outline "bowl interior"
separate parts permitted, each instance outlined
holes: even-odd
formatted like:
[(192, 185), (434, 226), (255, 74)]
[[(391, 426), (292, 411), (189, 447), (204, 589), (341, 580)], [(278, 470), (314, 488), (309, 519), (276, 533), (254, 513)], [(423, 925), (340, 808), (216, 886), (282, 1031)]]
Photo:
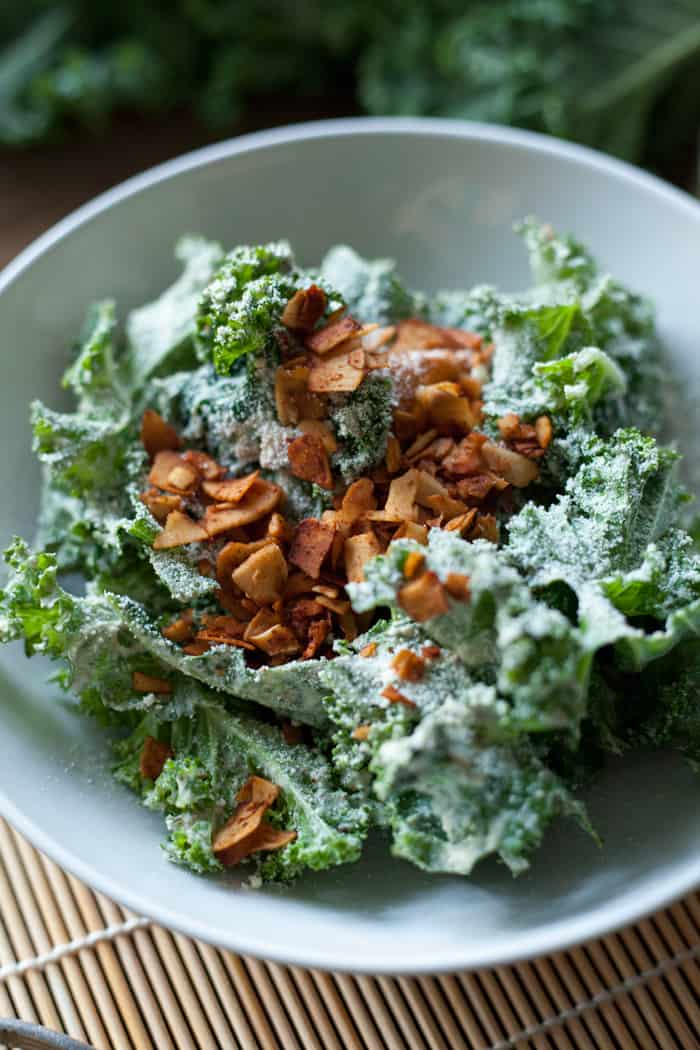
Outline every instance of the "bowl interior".
[[(700, 389), (700, 301), (696, 289), (700, 263), (700, 207), (654, 180), (592, 154), (527, 134), (441, 122), (353, 121), (249, 137), (164, 166), (85, 210), (82, 223), (64, 223), (61, 235), (48, 235), (0, 280), (0, 315), (4, 376), (0, 389), (0, 492), (0, 543), (16, 532), (33, 535), (39, 475), (30, 449), (27, 405), (36, 396), (60, 408), (59, 380), (87, 303), (98, 297), (115, 297), (120, 314), (158, 293), (176, 273), (171, 246), (182, 232), (200, 232), (229, 244), (289, 237), (303, 263), (316, 262), (330, 244), (345, 241), (365, 254), (395, 256), (409, 283), (429, 289), (491, 281), (509, 289), (529, 283), (524, 251), (510, 230), (514, 220), (532, 213), (585, 239), (614, 274), (654, 298), (670, 359), (689, 406)], [(159, 849), (161, 818), (142, 809), (108, 777), (105, 739), (46, 683), (47, 665), (37, 658), (28, 664), (19, 645), (0, 650), (2, 761), (0, 765), (0, 805), (8, 817), (68, 869), (135, 909), (216, 943), (272, 958), (339, 969), (409, 971), (483, 965), (562, 946), (634, 917), (700, 881), (698, 786), (691, 773), (671, 755), (640, 755), (612, 764), (590, 794), (591, 812), (605, 843), (600, 850), (573, 826), (555, 826), (528, 874), (514, 881), (498, 864), (484, 864), (470, 880), (429, 876), (389, 857), (385, 842), (373, 842), (360, 865), (308, 877), (289, 890), (240, 891), (226, 881), (199, 878), (168, 865)], [(677, 409), (681, 444), (692, 449), (693, 412)]]

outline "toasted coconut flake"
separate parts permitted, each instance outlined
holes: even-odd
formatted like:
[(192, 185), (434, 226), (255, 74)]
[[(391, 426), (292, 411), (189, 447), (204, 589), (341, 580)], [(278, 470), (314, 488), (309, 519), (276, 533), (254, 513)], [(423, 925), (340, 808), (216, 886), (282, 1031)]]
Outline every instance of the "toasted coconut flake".
[(371, 724), (360, 724), (352, 731), (351, 738), (357, 741), (363, 742), (367, 740), (371, 729)]
[(210, 650), (211, 646), (210, 643), (201, 639), (196, 639), (184, 646), (182, 651), (185, 655), (194, 657), (202, 655)]
[(301, 572), (294, 572), (289, 575), (285, 588), (284, 595), (284, 600), (289, 601), (298, 596), (304, 594), (308, 594), (312, 592), (314, 581), (312, 578)]
[(408, 708), (415, 709), (417, 705), (392, 685), (388, 685), (382, 690), (380, 695), (386, 699), (391, 703), (399, 703)]
[(268, 544), (252, 554), (232, 572), (232, 580), (250, 599), (261, 605), (269, 605), (282, 597), (288, 573), (287, 564), (279, 548), (274, 544)]
[(334, 585), (327, 585), (322, 583), (320, 584), (315, 584), (312, 589), (313, 593), (319, 594), (331, 598), (337, 598), (339, 594), (339, 588)]
[[(418, 319), (412, 318), (399, 323), (397, 327), (397, 337), (392, 349), (397, 350), (426, 349), (458, 349), (467, 345), (463, 338), (470, 334), (461, 331), (440, 327)], [(460, 332), (459, 338), (454, 335), (456, 331)]]
[(374, 496), (374, 484), (371, 479), (365, 477), (356, 480), (348, 488), (343, 497), (340, 510), (336, 516), (339, 526), (353, 524), (369, 510), (373, 509), (377, 505)]
[(314, 658), (328, 636), (331, 630), (331, 625), (328, 619), (315, 619), (308, 623), (306, 644), (300, 658), (302, 660), (306, 660)]
[(317, 434), (309, 433), (304, 433), (290, 442), (288, 446), (288, 455), (291, 474), (297, 477), (316, 484), (323, 488), (331, 490), (334, 483), (327, 451), (322, 440)]
[(479, 504), (487, 497), (494, 487), (499, 487), (499, 483), (503, 486), (507, 486), (507, 482), (490, 473), (486, 472), (482, 474), (477, 474), (460, 479), (457, 483), (457, 491), (460, 497), (469, 504)]
[(149, 675), (135, 670), (132, 675), (132, 688), (136, 691), (141, 693), (167, 694), (171, 694), (173, 690), (172, 683), (165, 679)]
[(368, 658), (374, 656), (377, 650), (377, 643), (373, 641), (366, 644), (359, 652), (360, 657), (364, 658)]
[(476, 509), (473, 508), (453, 518), (446, 524), (446, 530), (458, 532), (461, 535), (466, 535), (472, 527), (475, 521), (477, 513)]
[(405, 560), (403, 568), (403, 575), (405, 579), (412, 579), (422, 567), (426, 558), (422, 553), (414, 551), (410, 551)]
[(300, 522), (296, 529), (288, 557), (290, 563), (301, 569), (306, 575), (315, 579), (320, 575), (321, 567), (332, 546), (335, 534), (334, 528), (314, 518), (308, 518)]
[(189, 493), (195, 489), (199, 481), (199, 474), (193, 465), (182, 460), (172, 468), (168, 474), (166, 487), (171, 491), (175, 490), (180, 492)]
[(446, 495), (436, 495), (429, 498), (428, 503), (429, 507), (437, 515), (447, 522), (467, 511), (467, 507), (465, 503)]
[(528, 485), (538, 477), (539, 471), (535, 463), (522, 454), (490, 441), (485, 441), (481, 448), (481, 455), (488, 468), (498, 474), (515, 487), (522, 488)]
[(415, 437), (413, 442), (403, 455), (406, 462), (410, 462), (422, 455), (424, 451), (433, 441), (437, 437), (438, 433), (436, 429), (432, 428)]
[(181, 496), (174, 494), (160, 492), (157, 488), (152, 488), (140, 495), (140, 501), (146, 505), (153, 516), (159, 523), (163, 524), (171, 512), (175, 510), (182, 510), (185, 505)]
[(344, 560), (347, 579), (351, 582), (362, 582), (364, 578), (364, 566), (369, 560), (382, 552), (381, 545), (373, 532), (365, 532), (349, 538), (345, 540), (344, 549)]
[(535, 422), (535, 431), (538, 443), (543, 449), (547, 449), (551, 442), (553, 435), (553, 430), (551, 420), (548, 416), (544, 415), (537, 418)]
[(443, 469), (449, 474), (458, 477), (483, 473), (485, 468), (482, 458), (482, 450), (487, 441), (487, 437), (473, 431), (459, 443), (445, 458), (442, 462)]
[(150, 458), (154, 459), (158, 452), (169, 450), (176, 450), (180, 448), (181, 442), (178, 434), (175, 428), (164, 420), (155, 410), (148, 408), (143, 414), (140, 431), (140, 438), (144, 448)]
[(444, 497), (448, 497), (448, 490), (437, 478), (425, 470), (421, 469), (416, 469), (417, 480), (416, 493), (416, 501), (423, 506), (432, 507), (431, 501), (435, 496)]
[(425, 571), (420, 575), (404, 585), (398, 592), (398, 600), (399, 604), (409, 616), (417, 622), (421, 623), (445, 613), (450, 609), (444, 588), (436, 574), (431, 571)]
[(206, 628), (198, 632), (195, 641), (205, 643), (209, 646), (224, 645), (245, 649), (251, 651), (255, 649), (255, 646), (240, 638), (233, 637), (224, 631), (219, 631), (213, 628)]
[(247, 624), (247, 618), (242, 620), (232, 615), (212, 614), (204, 614), (202, 621), (204, 627), (227, 635), (233, 638), (238, 638), (242, 636)]
[(300, 403), (308, 392), (308, 382), (310, 370), (305, 360), (298, 359), (281, 365), (277, 368), (275, 376), (275, 399), (277, 415), (280, 423), (284, 425), (294, 424), (301, 418), (300, 411)]
[(207, 558), (198, 559), (197, 565), (197, 569), (200, 575), (210, 578), (215, 577), (215, 569), (211, 561)]
[(327, 304), (327, 298), (325, 292), (315, 284), (311, 284), (308, 288), (297, 291), (287, 303), (281, 317), (281, 321), (283, 325), (295, 331), (304, 332), (311, 332), (323, 315)]
[(323, 420), (309, 419), (305, 419), (298, 422), (298, 429), (304, 434), (312, 434), (319, 438), (327, 451), (330, 455), (336, 451), (338, 446), (335, 436), (329, 423)]
[(238, 504), (250, 490), (259, 477), (259, 471), (256, 470), (250, 474), (239, 478), (215, 481), (205, 481), (202, 486), (203, 490), (207, 496), (218, 503)]
[(396, 409), (393, 414), (393, 428), (400, 443), (414, 439), (420, 427), (420, 420), (414, 412), (407, 411), (400, 409)]
[(435, 644), (427, 644), (422, 647), (421, 654), (424, 660), (431, 661), (440, 657), (441, 653), (441, 648)]
[(278, 512), (274, 512), (270, 517), (267, 528), (267, 537), (278, 541), (282, 541), (286, 542), (291, 540), (293, 529)]
[(194, 634), (193, 627), (193, 613), (191, 608), (182, 612), (180, 616), (174, 620), (168, 625), (162, 629), (161, 633), (168, 640), (178, 644), (182, 644), (191, 640)]
[(246, 627), (243, 638), (247, 641), (252, 641), (267, 631), (281, 622), (278, 613), (269, 608), (262, 608), (257, 611)]
[(416, 682), (423, 678), (425, 671), (425, 662), (423, 658), (410, 650), (406, 649), (401, 649), (396, 653), (391, 662), (391, 666), (402, 680)]
[(505, 440), (509, 440), (516, 436), (520, 425), (520, 421), (519, 417), (516, 413), (510, 412), (505, 414), (497, 420), (497, 425), (502, 438)]
[(215, 834), (212, 841), (213, 851), (222, 864), (229, 866), (236, 863), (251, 852), (251, 841), (255, 833), (260, 829), (265, 812), (277, 799), (280, 788), (263, 778), (252, 775), (237, 794), (238, 805), (232, 816)]
[(260, 540), (249, 542), (231, 541), (225, 544), (217, 556), (216, 567), (216, 577), (222, 588), (230, 585), (233, 571), (240, 565), (252, 554), (269, 544), (271, 540), (266, 537)]
[(368, 332), (365, 326), (365, 333), (362, 337), (363, 348), (369, 352), (375, 352), (395, 338), (396, 330), (395, 326), (381, 326), (375, 326), (372, 330)]
[(153, 550), (164, 550), (196, 542), (202, 542), (208, 539), (208, 534), (205, 528), (200, 524), (179, 510), (174, 510), (168, 515), (164, 528), (156, 537), (153, 544)]
[(250, 640), (260, 649), (272, 657), (283, 656), (290, 658), (298, 654), (301, 648), (295, 635), (291, 629), (281, 624), (276, 624), (264, 631), (250, 636)]
[(385, 456), (385, 463), (387, 471), (391, 474), (397, 473), (400, 468), (402, 456), (400, 443), (392, 433), (388, 438)]
[(255, 853), (275, 851), (284, 847), (296, 839), (297, 835), (296, 831), (287, 831), (276, 828), (263, 821), (255, 831), (236, 845), (218, 855), (218, 859), (227, 867), (233, 866)]
[(350, 604), (347, 600), (336, 598), (331, 598), (324, 595), (318, 595), (316, 600), (319, 605), (339, 615), (344, 615), (350, 608)]
[(141, 777), (148, 780), (155, 781), (159, 777), (168, 758), (173, 757), (174, 753), (168, 745), (149, 735), (144, 740), (139, 760), (139, 769)]
[(183, 452), (182, 457), (183, 461), (193, 466), (197, 471), (201, 478), (207, 481), (213, 481), (218, 480), (225, 475), (225, 468), (220, 465), (211, 456), (204, 452), (199, 450), (190, 449)]
[(448, 574), (444, 582), (444, 586), (450, 596), (457, 601), (468, 602), (471, 596), (469, 576), (453, 572)]
[(427, 546), (428, 540), (428, 529), (424, 524), (420, 524), (416, 522), (404, 522), (393, 535), (392, 539), (398, 539), (405, 538), (414, 540), (419, 543)]
[(348, 315), (335, 321), (331, 321), (305, 338), (305, 347), (320, 355), (324, 355), (360, 332), (362, 328), (358, 321)]
[(494, 515), (489, 515), (479, 514), (471, 531), (470, 538), (473, 539), (483, 538), (495, 544), (498, 544), (498, 526), (497, 521)]
[(482, 336), (477, 333), (459, 328), (448, 327), (443, 330), (453, 341), (457, 346), (468, 349), (475, 350), (479, 350), (482, 346), (483, 340)]
[(255, 522), (269, 514), (277, 507), (281, 497), (281, 489), (276, 485), (258, 478), (239, 502), (233, 506), (226, 504), (215, 505), (207, 508), (203, 523), (209, 536), (213, 537)]
[(353, 641), (359, 635), (359, 630), (356, 618), (348, 602), (347, 608), (342, 611), (338, 616), (339, 623), (344, 635), (345, 640), (349, 642)]
[[(150, 484), (158, 488), (167, 490), (171, 489), (168, 478), (171, 472), (178, 466), (183, 465), (184, 461), (179, 453), (171, 450), (163, 450), (156, 453), (148, 478)], [(178, 495), (181, 490), (179, 487), (174, 490)]]
[(309, 391), (316, 394), (335, 393), (349, 393), (358, 388), (364, 379), (365, 373), (364, 361), (356, 353), (351, 361), (351, 356), (355, 352), (342, 346), (321, 357), (313, 354), (308, 384)]
[(417, 470), (411, 469), (399, 477), (392, 480), (390, 486), (384, 510), (386, 520), (407, 521), (417, 519), (416, 499), (420, 477)]
[(471, 430), (477, 421), (478, 413), (474, 411), (468, 398), (461, 396), (459, 387), (454, 383), (445, 381), (426, 386), (420, 386), (416, 391), (416, 401), (432, 425), (439, 428), (454, 428), (467, 432)]

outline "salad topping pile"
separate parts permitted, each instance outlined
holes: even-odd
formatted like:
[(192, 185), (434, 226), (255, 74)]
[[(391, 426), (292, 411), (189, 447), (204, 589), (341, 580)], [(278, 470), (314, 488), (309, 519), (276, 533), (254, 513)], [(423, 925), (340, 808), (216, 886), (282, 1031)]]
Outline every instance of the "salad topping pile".
[[(36, 548), (16, 538), (6, 554), (11, 576), (0, 596), (0, 636), (61, 661), (60, 681), (86, 712), (115, 730), (116, 776), (166, 817), (168, 857), (203, 873), (251, 861), (255, 879), (281, 880), (358, 858), (370, 828), (384, 829), (394, 853), (430, 871), (468, 874), (479, 858), (495, 853), (517, 874), (555, 816), (569, 816), (593, 834), (579, 793), (611, 751), (674, 745), (700, 763), (700, 555), (681, 523), (688, 497), (676, 479), (677, 452), (657, 444), (666, 374), (648, 303), (602, 272), (580, 244), (530, 220), (521, 226), (536, 284), (526, 293), (506, 295), (489, 286), (425, 295), (406, 290), (390, 260), (365, 261), (348, 247), (333, 248), (316, 272), (298, 267), (286, 242), (232, 250), (192, 236), (177, 246), (184, 272), (156, 301), (129, 313), (121, 336), (111, 301), (93, 305), (65, 382), (78, 401), (72, 414), (32, 405), (35, 446), (46, 471)], [(86, 581), (79, 594), (63, 578), (78, 570)]]

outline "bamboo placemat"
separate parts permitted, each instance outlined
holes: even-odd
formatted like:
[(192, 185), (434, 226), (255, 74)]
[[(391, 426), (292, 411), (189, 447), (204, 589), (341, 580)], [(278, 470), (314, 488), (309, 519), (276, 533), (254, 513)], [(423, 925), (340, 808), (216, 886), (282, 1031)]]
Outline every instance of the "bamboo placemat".
[(397, 1050), (570, 1050), (700, 1047), (700, 895), (695, 894), (643, 922), (580, 948), (508, 967), (429, 978), (356, 977), (277, 965), (221, 951), (138, 918), (63, 872), (0, 820), (0, 1015), (39, 1023), (105, 1050)]

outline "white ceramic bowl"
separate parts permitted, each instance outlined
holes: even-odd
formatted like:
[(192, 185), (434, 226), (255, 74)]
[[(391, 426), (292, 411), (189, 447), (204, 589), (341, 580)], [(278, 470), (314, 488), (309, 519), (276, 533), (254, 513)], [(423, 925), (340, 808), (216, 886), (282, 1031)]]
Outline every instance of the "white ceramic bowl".
[[(288, 236), (305, 264), (318, 260), (328, 245), (345, 240), (367, 255), (395, 255), (409, 283), (427, 288), (491, 281), (510, 288), (528, 283), (524, 251), (511, 231), (512, 221), (532, 212), (585, 239), (614, 274), (654, 297), (673, 365), (687, 391), (700, 386), (700, 205), (656, 179), (601, 155), (547, 138), (500, 128), (434, 120), (351, 120), (299, 126), (240, 138), (169, 162), (110, 191), (57, 225), (14, 261), (0, 278), (3, 381), (0, 390), (0, 542), (15, 532), (32, 535), (39, 476), (30, 451), (27, 403), (34, 396), (60, 403), (58, 380), (87, 304), (96, 297), (115, 296), (121, 312), (154, 296), (175, 274), (172, 244), (185, 231), (198, 231), (231, 244)], [(472, 879), (428, 876), (389, 856), (385, 843), (374, 843), (359, 865), (311, 876), (292, 888), (247, 892), (181, 871), (165, 862), (158, 845), (163, 833), (160, 816), (143, 810), (105, 774), (106, 752), (102, 733), (72, 712), (46, 680), (46, 664), (26, 661), (19, 646), (0, 652), (2, 760), (0, 764), (0, 810), (36, 845), (77, 876), (133, 909), (194, 936), (244, 952), (293, 963), (354, 971), (414, 972), (490, 965), (561, 948), (634, 919), (700, 883), (700, 783), (674, 756), (637, 756), (611, 766), (588, 796), (593, 817), (606, 842), (600, 850), (572, 825), (554, 827), (528, 874), (516, 880), (494, 862), (480, 866)]]

